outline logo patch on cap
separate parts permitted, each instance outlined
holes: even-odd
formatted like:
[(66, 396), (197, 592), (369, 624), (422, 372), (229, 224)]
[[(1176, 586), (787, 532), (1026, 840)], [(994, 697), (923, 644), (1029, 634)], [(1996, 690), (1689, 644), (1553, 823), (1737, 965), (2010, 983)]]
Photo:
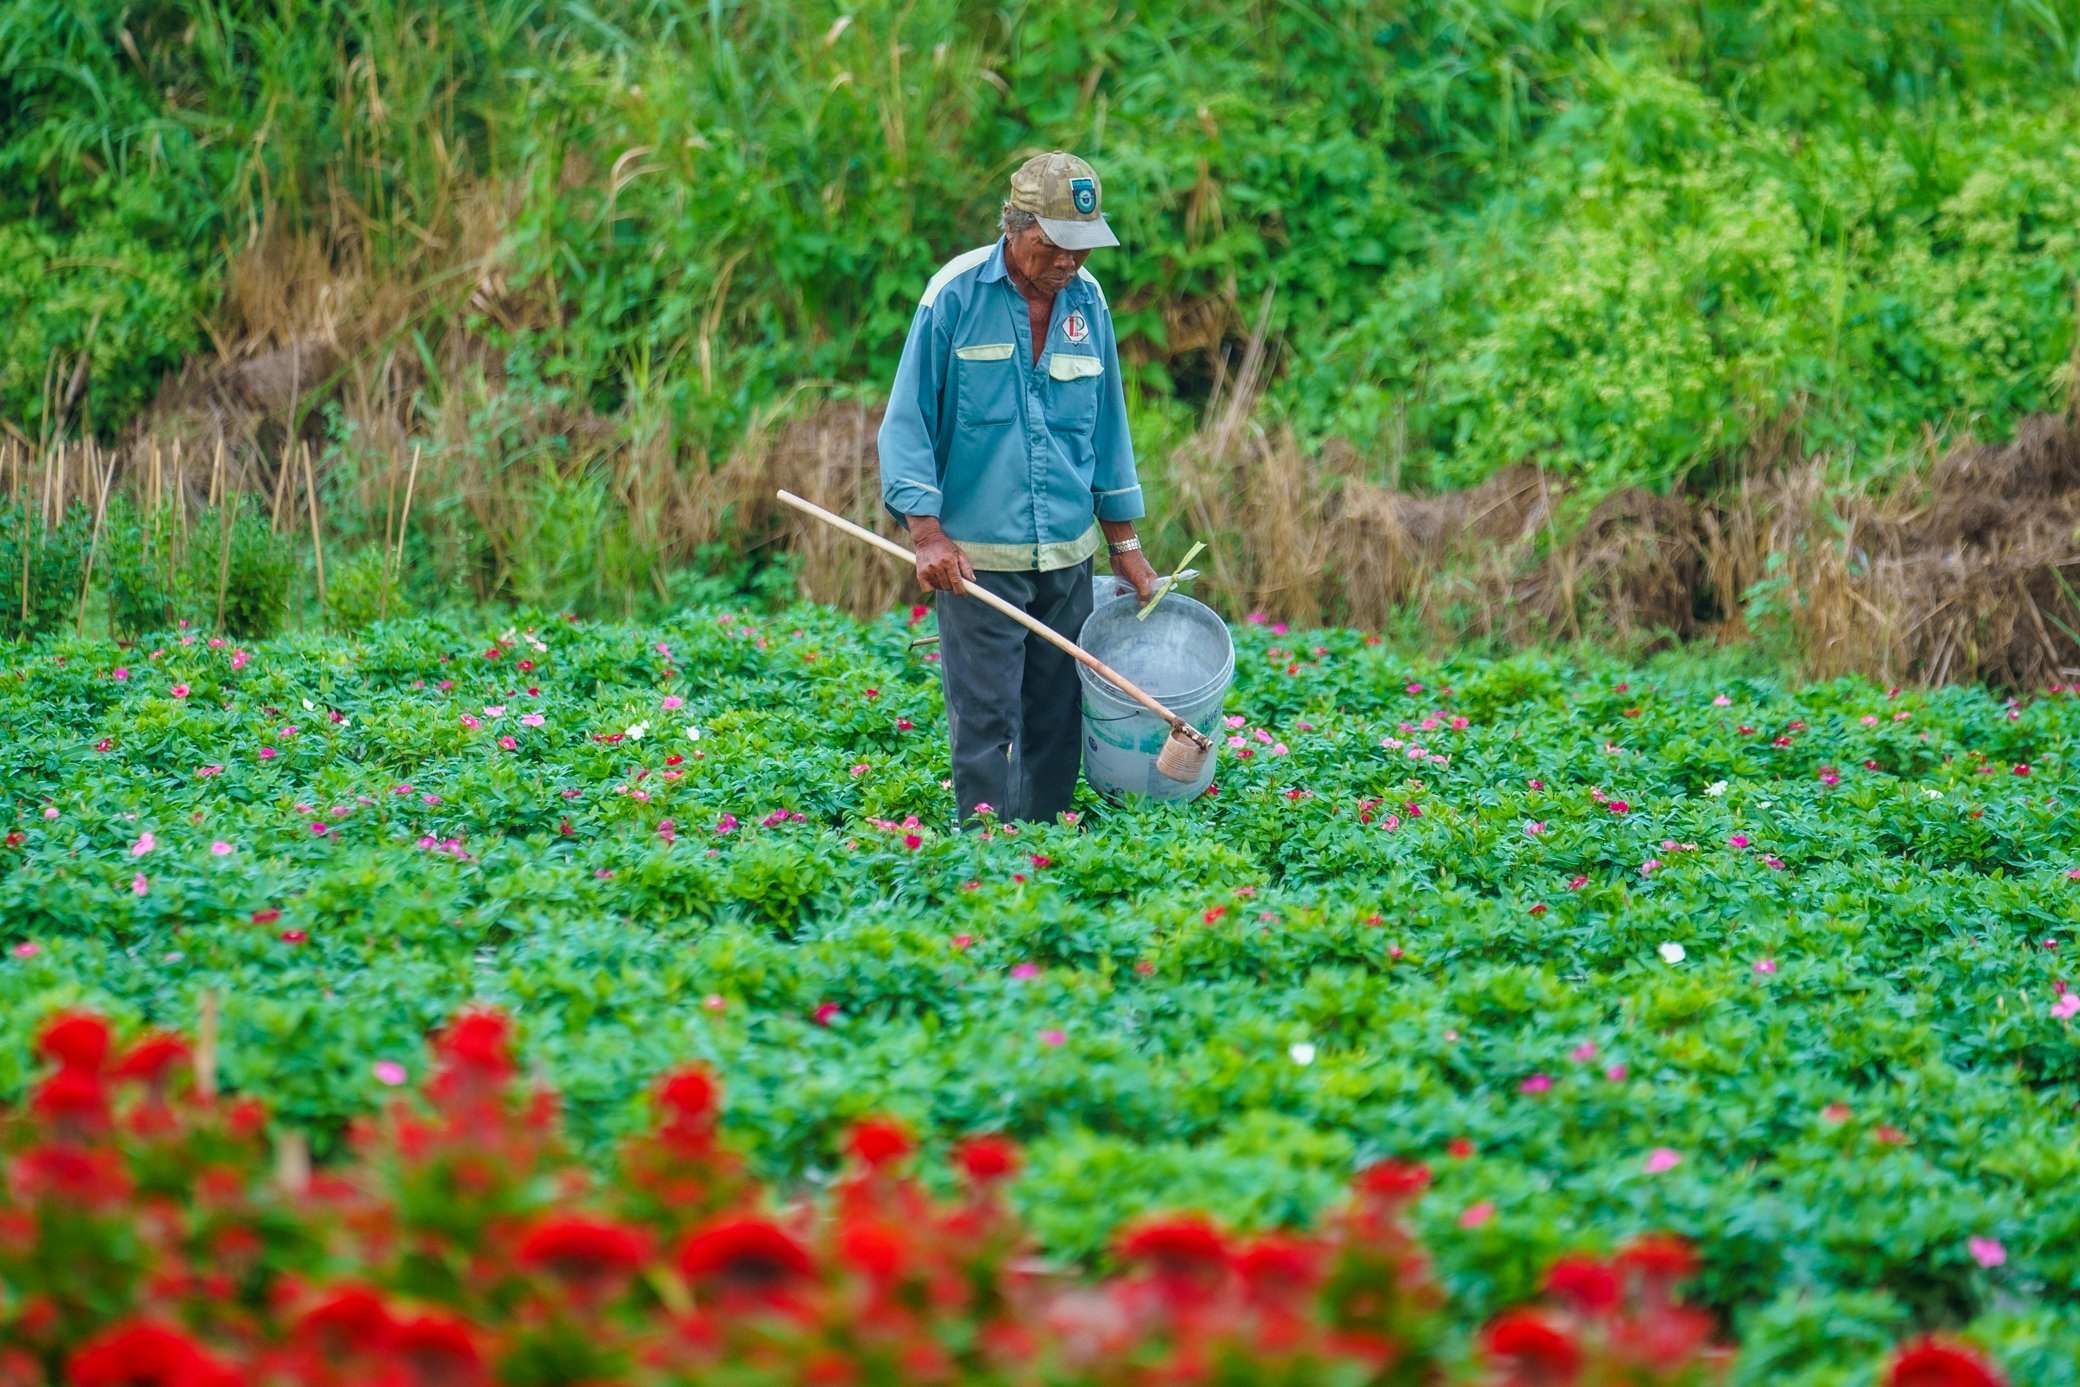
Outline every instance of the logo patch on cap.
[(1075, 178), (1070, 181), (1072, 201), (1078, 215), (1089, 216), (1095, 212), (1097, 205), (1097, 193), (1094, 180), (1089, 178)]
[(1082, 311), (1078, 309), (1071, 312), (1062, 322), (1062, 334), (1069, 342), (1081, 344), (1089, 337), (1089, 329), (1088, 322)]

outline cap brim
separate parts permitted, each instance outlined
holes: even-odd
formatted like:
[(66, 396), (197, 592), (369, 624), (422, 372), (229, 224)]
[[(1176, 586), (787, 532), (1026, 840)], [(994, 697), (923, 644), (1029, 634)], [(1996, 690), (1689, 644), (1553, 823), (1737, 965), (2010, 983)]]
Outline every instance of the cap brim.
[(1119, 246), (1120, 242), (1101, 214), (1090, 220), (1069, 220), (1038, 217), (1038, 223), (1050, 242), (1059, 248), (1071, 250), (1086, 250)]

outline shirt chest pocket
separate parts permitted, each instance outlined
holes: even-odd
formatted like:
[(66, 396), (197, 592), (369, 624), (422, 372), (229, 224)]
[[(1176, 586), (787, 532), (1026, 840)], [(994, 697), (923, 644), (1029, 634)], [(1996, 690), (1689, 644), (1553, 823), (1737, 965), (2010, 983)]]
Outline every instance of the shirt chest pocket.
[(962, 345), (955, 349), (958, 423), (965, 426), (1004, 425), (1014, 418), (1019, 373), (1013, 361), (1015, 343)]
[(1048, 415), (1051, 424), (1071, 432), (1087, 433), (1094, 427), (1100, 388), (1104, 371), (1103, 360), (1095, 355), (1081, 355), (1055, 352), (1049, 360), (1049, 398)]

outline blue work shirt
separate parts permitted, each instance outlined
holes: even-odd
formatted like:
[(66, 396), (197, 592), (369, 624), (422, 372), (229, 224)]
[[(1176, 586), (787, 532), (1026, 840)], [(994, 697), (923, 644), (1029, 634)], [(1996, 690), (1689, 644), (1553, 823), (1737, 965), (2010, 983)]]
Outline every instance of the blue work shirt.
[(933, 515), (979, 570), (1047, 571), (1080, 563), (1103, 547), (1096, 520), (1131, 521), (1145, 514), (1126, 417), (1114, 330), (1103, 291), (1086, 270), (1056, 295), (1046, 339), (1035, 360), (1027, 303), (1007, 275), (1003, 239), (951, 260), (929, 283), (910, 328), (878, 439), (884, 504), (898, 517)]

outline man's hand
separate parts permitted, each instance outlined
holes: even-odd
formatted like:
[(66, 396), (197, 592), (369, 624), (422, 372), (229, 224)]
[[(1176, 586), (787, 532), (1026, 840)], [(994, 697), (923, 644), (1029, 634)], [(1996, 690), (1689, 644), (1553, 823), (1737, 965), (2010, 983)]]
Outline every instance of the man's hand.
[(962, 592), (962, 580), (974, 580), (975, 573), (965, 553), (943, 531), (935, 517), (911, 517), (911, 527), (915, 544), (917, 577), (922, 589), (926, 591)]
[(1112, 570), (1115, 576), (1133, 585), (1140, 601), (1145, 605), (1155, 594), (1159, 581), (1158, 577), (1141, 550), (1132, 550), (1112, 557)]

